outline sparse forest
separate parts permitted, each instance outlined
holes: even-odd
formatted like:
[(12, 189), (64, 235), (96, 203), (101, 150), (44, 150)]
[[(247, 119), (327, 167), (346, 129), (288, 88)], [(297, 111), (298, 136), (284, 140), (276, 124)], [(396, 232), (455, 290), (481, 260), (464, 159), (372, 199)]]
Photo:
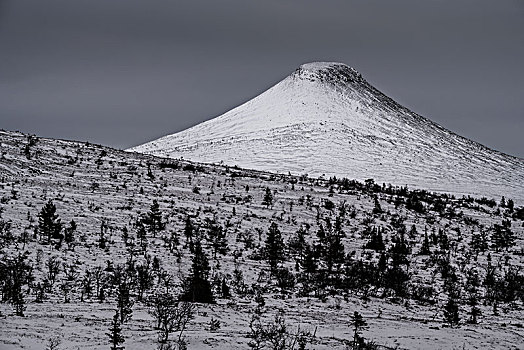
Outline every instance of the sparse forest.
[(366, 181), (274, 174), (132, 154), (86, 143), (44, 139), (12, 132), (0, 132), (0, 349), (34, 348), (63, 349), (208, 349), (303, 349), (520, 348), (524, 334), (524, 207), (509, 198), (470, 198)]

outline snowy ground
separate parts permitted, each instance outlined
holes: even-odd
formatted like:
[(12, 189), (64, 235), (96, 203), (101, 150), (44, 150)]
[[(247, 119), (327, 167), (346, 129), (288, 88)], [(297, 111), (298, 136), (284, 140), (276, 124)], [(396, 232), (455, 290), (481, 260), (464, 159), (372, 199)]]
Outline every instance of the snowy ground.
[[(105, 265), (108, 260), (116, 264), (125, 263), (128, 253), (122, 239), (122, 229), (125, 225), (134, 237), (132, 224), (139, 214), (147, 211), (153, 199), (157, 199), (168, 222), (165, 232), (149, 239), (148, 252), (161, 260), (162, 266), (175, 277), (174, 291), (179, 292), (181, 277), (189, 272), (190, 255), (181, 232), (186, 214), (198, 214), (196, 221), (203, 224), (205, 218), (215, 217), (227, 230), (229, 253), (215, 260), (206, 246), (213, 272), (231, 281), (235, 263), (232, 252), (239, 252), (238, 264), (247, 285), (252, 285), (269, 268), (265, 260), (252, 260), (253, 249), (246, 247), (238, 238), (247, 233), (253, 234), (255, 246), (262, 244), (271, 221), (277, 222), (286, 241), (304, 224), (311, 224), (311, 241), (318, 227), (316, 215), (334, 215), (320, 205), (327, 199), (337, 204), (345, 202), (348, 209), (355, 209), (356, 216), (344, 223), (346, 252), (355, 251), (356, 257), (366, 257), (361, 234), (364, 220), (369, 220), (373, 204), (372, 195), (359, 191), (352, 193), (331, 193), (325, 182), (212, 166), (202, 166), (196, 171), (182, 169), (187, 163), (182, 162), (178, 169), (160, 168), (163, 159), (118, 151), (94, 145), (56, 140), (39, 139), (30, 149), (30, 160), (24, 154), (27, 137), (21, 134), (0, 132), (0, 175), (1, 219), (12, 223), (14, 237), (20, 237), (24, 230), (32, 235), (41, 208), (48, 199), (53, 199), (63, 223), (73, 219), (79, 224), (74, 251), (63, 246), (59, 251), (30, 238), (26, 244), (16, 241), (1, 249), (9, 254), (26, 249), (35, 268), (36, 282), (41, 281), (45, 270), (44, 263), (49, 256), (57, 256), (63, 263), (76, 265), (80, 276), (88, 269)], [(478, 325), (465, 324), (467, 306), (461, 306), (462, 323), (459, 328), (449, 328), (443, 323), (442, 308), (445, 301), (440, 279), (427, 269), (427, 257), (413, 255), (410, 270), (416, 278), (434, 284), (438, 292), (436, 305), (421, 305), (410, 299), (401, 302), (373, 297), (366, 301), (360, 295), (350, 292), (321, 300), (313, 297), (300, 297), (294, 292), (281, 292), (270, 279), (259, 283), (268, 286), (264, 318), (269, 322), (278, 312), (282, 312), (290, 329), (308, 330), (315, 334), (308, 349), (344, 349), (351, 338), (349, 315), (358, 310), (368, 322), (369, 328), (363, 332), (364, 337), (386, 346), (404, 349), (520, 349), (524, 338), (522, 301), (499, 306), (499, 316), (493, 315), (492, 306), (480, 306), (483, 314)], [(78, 286), (73, 289), (70, 303), (65, 303), (57, 283), (49, 298), (42, 303), (35, 303), (33, 293), (27, 296), (28, 305), (24, 317), (15, 316), (12, 307), (6, 303), (0, 304), (0, 349), (43, 349), (49, 338), (58, 335), (63, 339), (59, 349), (93, 349), (110, 348), (106, 334), (115, 306), (113, 296), (100, 304), (94, 297), (81, 303)], [(190, 322), (186, 335), (190, 349), (248, 349), (249, 323), (256, 305), (253, 296), (239, 296), (234, 291), (231, 299), (218, 299), (215, 305), (197, 305), (197, 317)], [(472, 231), (478, 231), (479, 227), (466, 225), (462, 219), (452, 219), (431, 215), (433, 222), (428, 217), (394, 205), (381, 195), (380, 202), (384, 210), (404, 215), (407, 228), (414, 224), (421, 233), (425, 227), (446, 229), (456, 246), (452, 257), (457, 265), (464, 264), (461, 274), (474, 266), (486, 266), (486, 254), (480, 254), (477, 263), (462, 256)], [(137, 302), (130, 322), (123, 325), (126, 349), (155, 348), (157, 336), (147, 305)], [(491, 258), (497, 263), (508, 255), (513, 266), (524, 267), (521, 251), (523, 236), (522, 221), (514, 220), (512, 227), (518, 236), (516, 247), (507, 251), (491, 252)], [(466, 216), (476, 219), (486, 227), (499, 222), (505, 213), (483, 206), (481, 210), (461, 208)], [(180, 260), (164, 246), (163, 236), (172, 232), (180, 236)], [(96, 242), (102, 221), (109, 225), (110, 244), (106, 250), (98, 248)], [(274, 206), (267, 207), (261, 203), (266, 186), (276, 192)], [(207, 330), (210, 319), (220, 319), (221, 327), (215, 331)], [(373, 224), (390, 229), (387, 222), (375, 215)], [(299, 205), (300, 199), (310, 195), (313, 206)], [(456, 227), (463, 233), (463, 240), (455, 240)], [(235, 201), (248, 195), (253, 197), (251, 202)], [(422, 239), (417, 236), (415, 246), (418, 250)], [(154, 178), (148, 177), (148, 163)], [(293, 269), (294, 263), (287, 260), (286, 265)], [(200, 187), (200, 194), (193, 191), (195, 186)], [(257, 228), (263, 232), (259, 242)]]

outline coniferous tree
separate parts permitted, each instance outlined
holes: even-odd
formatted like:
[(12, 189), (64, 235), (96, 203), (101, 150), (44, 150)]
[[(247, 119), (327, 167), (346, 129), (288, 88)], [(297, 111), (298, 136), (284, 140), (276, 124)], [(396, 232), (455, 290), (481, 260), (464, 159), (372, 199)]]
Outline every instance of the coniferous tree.
[(11, 258), (7, 258), (0, 263), (0, 290), (3, 302), (9, 302), (14, 306), (16, 315), (19, 316), (24, 316), (24, 312), (26, 308), (25, 296), (27, 292), (23, 286), (32, 284), (34, 277), (32, 271), (32, 266), (27, 263), (28, 256), (27, 252), (23, 254), (19, 254), (15, 257)]
[(186, 237), (186, 241), (189, 245), (191, 252), (193, 249), (193, 241), (195, 230), (195, 228), (193, 224), (189, 215), (187, 217), (186, 215), (184, 230), (184, 234)]
[(298, 263), (299, 261), (303, 266), (304, 262), (304, 252), (307, 244), (308, 244), (305, 239), (305, 230), (301, 227), (300, 227), (295, 236), (290, 240), (288, 245), (290, 250), (292, 254), (296, 255)]
[(353, 328), (353, 347), (354, 349), (358, 349), (361, 342), (361, 337), (360, 335), (362, 331), (363, 330), (367, 328), (367, 323), (359, 312), (355, 311), (353, 315), (351, 317), (350, 323)]
[(51, 238), (60, 238), (60, 232), (62, 229), (62, 225), (61, 220), (56, 213), (56, 207), (50, 199), (42, 208), (39, 214), (39, 224), (38, 229), (41, 236), (47, 236), (47, 243), (50, 244), (51, 242)]
[(216, 259), (217, 257), (217, 253), (224, 255), (227, 251), (227, 243), (225, 231), (219, 223), (213, 222), (209, 224), (208, 234), (208, 238), (212, 246), (213, 250), (213, 258)]
[(330, 232), (327, 238), (327, 244), (328, 244), (325, 258), (327, 266), (328, 273), (331, 273), (333, 271), (333, 267), (338, 266), (343, 262), (345, 257), (344, 246), (341, 239), (342, 235), (340, 232), (336, 231), (337, 232)]
[(194, 245), (194, 250), (190, 275), (186, 279), (184, 285), (184, 290), (181, 296), (181, 300), (191, 302), (214, 303), (214, 299), (212, 289), (209, 280), (209, 273), (210, 269), (207, 257), (202, 248), (200, 241), (197, 240)]
[(401, 231), (398, 235), (392, 238), (393, 245), (390, 247), (389, 251), (391, 255), (392, 259), (393, 265), (404, 265), (409, 263), (408, 256), (410, 253), (410, 249), (407, 242), (405, 238), (405, 234)]
[(380, 229), (374, 228), (371, 231), (370, 240), (366, 243), (365, 248), (368, 249), (372, 249), (376, 251), (384, 251), (385, 249), (385, 244), (384, 242), (382, 233)]
[(104, 220), (102, 220), (100, 228), (99, 239), (98, 244), (99, 242), (99, 248), (104, 249), (106, 248), (108, 240), (105, 235), (107, 232), (108, 227)]
[(138, 291), (137, 296), (137, 300), (140, 301), (142, 300), (144, 292), (152, 287), (153, 281), (153, 274), (151, 270), (151, 266), (147, 260), (145, 263), (137, 266), (136, 269), (136, 283)]
[(412, 239), (416, 239), (414, 238), (418, 237), (418, 232), (415, 225), (412, 225), (412, 226), (408, 234), (409, 234), (409, 238)]
[(429, 255), (431, 252), (430, 247), (429, 236), (428, 238), (427, 228), (425, 228), (424, 237), (424, 241), (423, 241), (421, 249), (419, 253), (421, 255)]
[(515, 235), (511, 229), (511, 219), (506, 219), (508, 220), (503, 220), (501, 225), (495, 224), (493, 225), (492, 244), (497, 250), (511, 247), (515, 244)]
[(225, 278), (222, 278), (221, 283), (220, 290), (222, 298), (223, 298), (227, 299), (231, 297), (230, 287), (229, 287)]
[(458, 325), (460, 320), (459, 311), (459, 302), (460, 290), (454, 285), (456, 284), (452, 282), (445, 288), (448, 289), (448, 298), (444, 307), (444, 319), (452, 328)]
[(122, 335), (122, 331), (120, 319), (120, 315), (118, 310), (116, 310), (114, 317), (113, 315), (113, 320), (109, 329), (109, 332), (105, 334), (110, 338), (111, 350), (121, 350), (125, 348), (119, 344), (123, 344), (125, 340)]
[(68, 227), (65, 230), (64, 239), (67, 244), (70, 245), (74, 242), (74, 232), (76, 231), (77, 227), (77, 225), (75, 221), (73, 220), (71, 220)]
[(265, 243), (265, 256), (270, 265), (271, 271), (272, 273), (275, 272), (279, 262), (284, 261), (284, 244), (281, 233), (279, 229), (277, 224), (273, 222), (270, 226), (268, 232), (267, 237)]
[(130, 292), (130, 284), (126, 281), (120, 281), (117, 292), (117, 303), (118, 311), (120, 318), (120, 323), (124, 323), (130, 320), (132, 316), (132, 308), (134, 304), (133, 300), (131, 299)]
[(273, 205), (273, 195), (269, 187), (266, 187), (264, 196), (263, 200), (263, 204), (267, 206), (268, 207)]
[(146, 251), (148, 243), (147, 236), (146, 228), (141, 220), (138, 220), (136, 224), (136, 231), (138, 241), (139, 239), (140, 246), (144, 252)]
[(374, 198), (374, 207), (372, 213), (375, 214), (379, 214), (383, 212), (379, 201), (377, 195), (375, 195)]
[(155, 238), (156, 234), (161, 231), (165, 228), (165, 224), (162, 219), (162, 214), (160, 211), (159, 204), (157, 200), (153, 200), (153, 202), (148, 213), (141, 219)]
[(469, 311), (470, 318), (467, 323), (473, 324), (477, 324), (478, 322), (478, 318), (482, 313), (479, 307), (478, 306), (478, 297), (476, 293), (477, 292), (472, 292), (468, 301), (468, 303), (470, 306), (470, 313)]

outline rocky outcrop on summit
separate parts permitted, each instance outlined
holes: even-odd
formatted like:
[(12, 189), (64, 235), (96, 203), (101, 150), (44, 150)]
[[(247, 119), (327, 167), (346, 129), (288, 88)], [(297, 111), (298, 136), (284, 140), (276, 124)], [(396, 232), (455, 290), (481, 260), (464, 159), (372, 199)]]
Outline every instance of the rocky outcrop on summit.
[(344, 177), (362, 180), (372, 178), (378, 183), (388, 183), (430, 190), (497, 198), (505, 196), (524, 203), (524, 160), (495, 151), (455, 134), (400, 105), (369, 84), (357, 71), (342, 63), (317, 62), (302, 65), (294, 72), (264, 93), (220, 116), (178, 133), (129, 149), (137, 152), (209, 163), (218, 163), (273, 172)]

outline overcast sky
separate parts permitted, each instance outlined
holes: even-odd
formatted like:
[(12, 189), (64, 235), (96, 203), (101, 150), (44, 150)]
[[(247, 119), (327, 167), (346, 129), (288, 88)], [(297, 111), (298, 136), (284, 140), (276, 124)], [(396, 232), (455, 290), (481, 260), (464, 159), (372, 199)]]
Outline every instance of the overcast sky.
[(37, 134), (41, 136), (90, 141), (119, 148), (127, 148), (186, 128), (216, 116), (254, 97), (286, 76), (303, 63), (313, 61), (340, 61), (354, 67), (372, 84), (400, 103), (457, 133), (509, 154), (524, 157), (524, 0), (421, 1), (348, 1), (224, 0), (220, 1), (118, 0), (0, 0), (0, 128)]

